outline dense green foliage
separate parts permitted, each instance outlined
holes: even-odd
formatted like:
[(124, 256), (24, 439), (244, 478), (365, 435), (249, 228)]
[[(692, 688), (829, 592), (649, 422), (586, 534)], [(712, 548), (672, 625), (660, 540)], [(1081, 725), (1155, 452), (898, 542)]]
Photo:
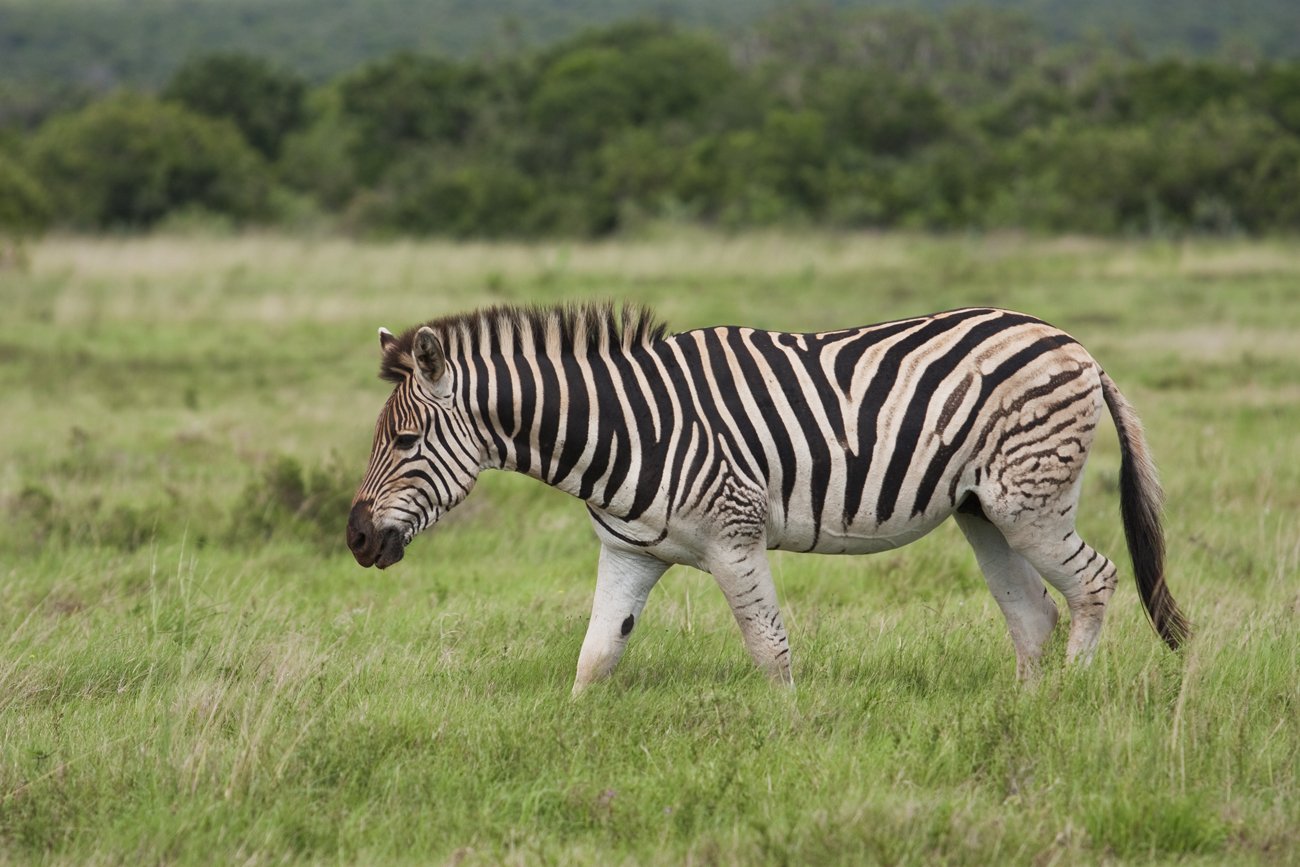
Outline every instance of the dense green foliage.
[(250, 145), (270, 159), (277, 157), (284, 137), (304, 123), (306, 83), (295, 75), (277, 70), (266, 61), (240, 54), (205, 56), (189, 62), (178, 71), (162, 95), (198, 113), (233, 121)]
[[(1291, 865), (1300, 847), (1300, 606), (1300, 400), (1300, 252), (1290, 242), (1033, 240), (999, 236), (940, 239), (869, 233), (721, 236), (693, 231), (652, 239), (552, 244), (357, 243), (339, 239), (59, 238), (33, 244), (28, 272), (0, 271), (0, 636), (0, 862), (20, 864), (1063, 864)], [(1036, 690), (1018, 688), (1006, 625), (952, 522), (903, 549), (860, 558), (775, 553), (774, 572), (792, 642), (797, 692), (775, 692), (749, 662), (728, 606), (707, 575), (677, 566), (656, 587), (614, 679), (572, 702), (567, 695), (591, 602), (597, 546), (582, 504), (521, 475), (486, 473), (471, 497), (382, 574), (358, 568), (343, 544), (346, 507), (365, 467), (375, 418), (391, 387), (377, 379), (376, 325), (394, 328), (490, 302), (546, 302), (612, 296), (652, 304), (675, 330), (721, 323), (814, 331), (988, 302), (1030, 311), (1068, 329), (1093, 352), (1139, 410), (1166, 489), (1170, 587), (1197, 627), (1184, 654), (1170, 654), (1146, 625), (1123, 551), (1115, 432), (1104, 422), (1083, 481), (1080, 528), (1123, 572), (1092, 668), (1065, 669), (1065, 629), (1058, 628)]]
[(44, 192), (37, 181), (12, 160), (0, 153), (0, 240), (7, 236), (24, 236), (38, 233), (49, 218), (49, 205)]
[(55, 118), (42, 127), (30, 143), (30, 161), (35, 172), (45, 183), (58, 218), (75, 227), (149, 226), (171, 213), (198, 208), (242, 218), (256, 217), (264, 212), (268, 176), (265, 166), (230, 122), (195, 114), (175, 104), (130, 94), (95, 103), (80, 112)]
[[(246, 55), (199, 57), (182, 68), (162, 92), (163, 102), (117, 96), (50, 118), (31, 135), (28, 169), (49, 187), (55, 221), (78, 226), (146, 225), (179, 208), (203, 208), (233, 217), (331, 223), (362, 233), (468, 236), (600, 235), (658, 221), (694, 221), (729, 227), (788, 224), (951, 230), (1001, 228), (1099, 233), (1268, 232), (1300, 228), (1300, 61), (1256, 64), (1201, 60), (1145, 60), (1083, 45), (1054, 49), (1027, 19), (967, 7), (936, 17), (903, 11), (841, 12), (801, 5), (778, 12), (733, 42), (648, 21), (588, 31), (541, 50), (468, 60), (403, 52), (363, 64), (308, 94), (303, 79)], [(211, 121), (233, 125), (245, 141), (235, 142)], [(270, 173), (240, 150), (246, 145), (268, 161)], [(197, 143), (186, 155), (173, 146), (183, 139)]]

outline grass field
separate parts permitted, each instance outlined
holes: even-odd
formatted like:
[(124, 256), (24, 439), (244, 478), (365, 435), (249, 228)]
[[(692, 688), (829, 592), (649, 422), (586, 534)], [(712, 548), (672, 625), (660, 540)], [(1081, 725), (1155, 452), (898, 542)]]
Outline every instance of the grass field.
[[(1300, 247), (1285, 242), (1102, 242), (1073, 239), (674, 235), (650, 240), (567, 246), (377, 244), (256, 238), (53, 239), (34, 247), (28, 271), (0, 275), (0, 862), (101, 863), (1017, 863), (1300, 863)], [(1171, 586), (1198, 632), (1183, 656), (1168, 654), (1145, 622), (1129, 574), (1118, 515), (1116, 439), (1103, 429), (1086, 478), (1081, 529), (1124, 573), (1094, 665), (1066, 670), (1061, 629), (1036, 689), (1017, 687), (1011, 642), (968, 549), (951, 523), (908, 549), (872, 557), (773, 556), (799, 683), (793, 695), (772, 689), (747, 660), (729, 610), (707, 575), (675, 567), (658, 586), (614, 679), (571, 702), (569, 688), (589, 609), (597, 547), (580, 504), (525, 478), (489, 473), (466, 504), (385, 573), (360, 570), (342, 544), (346, 507), (367, 459), (371, 426), (389, 387), (378, 381), (376, 330), (493, 302), (591, 297), (648, 301), (677, 329), (730, 322), (801, 331), (858, 324), (975, 303), (1023, 308), (1072, 332), (1101, 360), (1142, 414), (1166, 484)]]

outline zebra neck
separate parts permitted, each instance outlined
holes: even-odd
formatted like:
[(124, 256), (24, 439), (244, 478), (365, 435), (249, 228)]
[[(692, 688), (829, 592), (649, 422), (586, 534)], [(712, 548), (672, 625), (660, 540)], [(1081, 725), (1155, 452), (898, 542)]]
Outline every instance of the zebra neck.
[(487, 457), (487, 466), (524, 473), (588, 502), (605, 506), (626, 481), (633, 458), (626, 418), (619, 400), (623, 392), (623, 376), (636, 361), (616, 348), (610, 354), (526, 353), (510, 356), (470, 357), (463, 391), (468, 405), (472, 406)]

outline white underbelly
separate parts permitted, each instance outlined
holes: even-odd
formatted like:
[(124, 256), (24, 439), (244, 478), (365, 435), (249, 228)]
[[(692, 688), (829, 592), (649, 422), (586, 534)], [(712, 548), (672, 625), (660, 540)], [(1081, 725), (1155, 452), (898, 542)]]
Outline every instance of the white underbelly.
[(837, 527), (814, 527), (811, 522), (806, 524), (798, 523), (780, 528), (769, 528), (768, 545), (771, 549), (809, 552), (827, 554), (862, 554), (877, 553), (902, 547), (926, 535), (946, 519), (947, 515), (939, 515), (923, 519), (919, 518), (902, 528), (889, 528), (885, 532), (852, 526), (845, 531)]

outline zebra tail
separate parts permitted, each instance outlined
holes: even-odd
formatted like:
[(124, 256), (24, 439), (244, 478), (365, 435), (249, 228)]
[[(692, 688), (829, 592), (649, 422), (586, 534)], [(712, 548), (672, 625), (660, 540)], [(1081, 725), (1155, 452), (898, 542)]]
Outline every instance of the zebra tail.
[(1138, 416), (1110, 377), (1102, 371), (1100, 377), (1104, 396), (1118, 432), (1121, 449), (1120, 490), (1122, 521), (1140, 595), (1147, 614), (1156, 632), (1172, 650), (1178, 650), (1190, 636), (1192, 628), (1168, 590), (1164, 575), (1165, 543), (1161, 522), (1163, 494)]

